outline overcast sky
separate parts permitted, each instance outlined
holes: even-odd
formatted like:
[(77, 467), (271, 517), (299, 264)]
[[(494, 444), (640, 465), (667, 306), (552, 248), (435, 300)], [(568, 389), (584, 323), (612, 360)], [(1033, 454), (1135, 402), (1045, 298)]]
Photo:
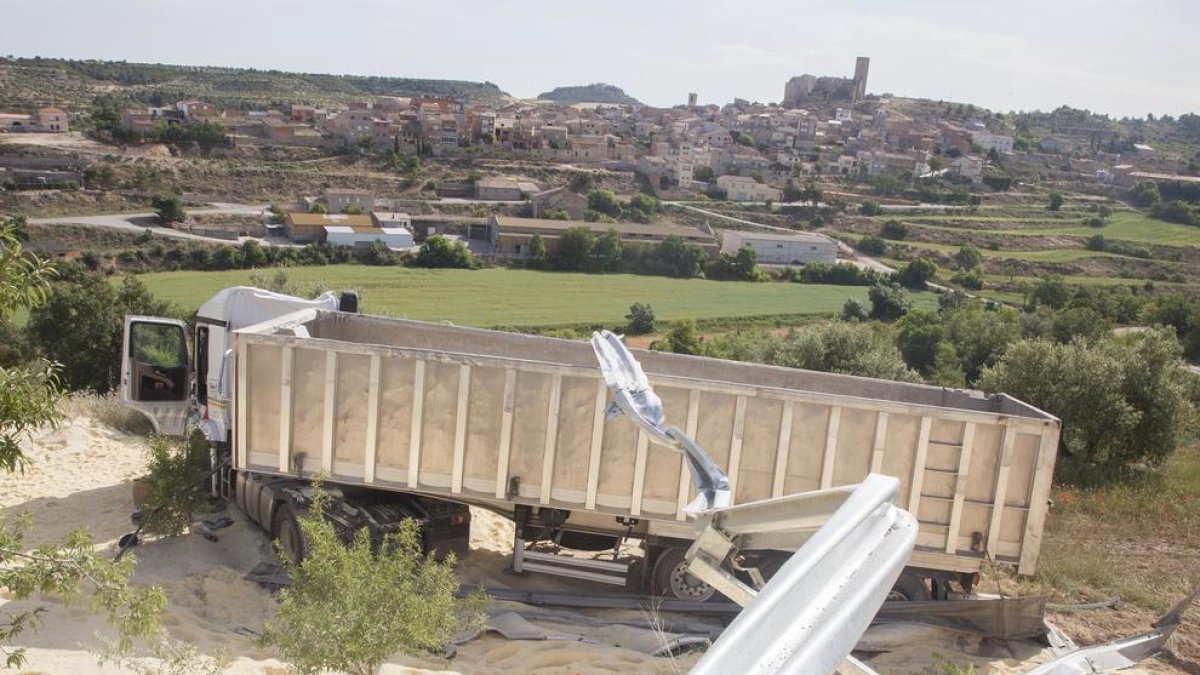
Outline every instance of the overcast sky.
[(726, 103), (737, 97), (764, 102), (779, 101), (788, 77), (804, 73), (851, 76), (856, 55), (871, 57), (868, 92), (975, 103), (999, 111), (1055, 108), (1063, 104), (1121, 116), (1200, 112), (1200, 0), (837, 0), (760, 0), (756, 2), (707, 2), (700, 0), (515, 1), (301, 0), (49, 0), (5, 3), (0, 14), (0, 51), (4, 54), (264, 68), (303, 71), (491, 81), (515, 96), (530, 97), (559, 85), (610, 82), (648, 104), (667, 106), (685, 102), (688, 91), (698, 92), (701, 103)]

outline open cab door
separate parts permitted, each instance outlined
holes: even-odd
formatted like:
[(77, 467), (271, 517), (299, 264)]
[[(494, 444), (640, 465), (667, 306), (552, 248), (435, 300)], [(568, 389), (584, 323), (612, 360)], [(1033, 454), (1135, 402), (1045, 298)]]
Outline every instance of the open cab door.
[(149, 417), (157, 433), (175, 436), (183, 436), (192, 406), (190, 389), (191, 381), (185, 322), (155, 317), (127, 316), (125, 320), (122, 356), (122, 399), (125, 406), (140, 411)]

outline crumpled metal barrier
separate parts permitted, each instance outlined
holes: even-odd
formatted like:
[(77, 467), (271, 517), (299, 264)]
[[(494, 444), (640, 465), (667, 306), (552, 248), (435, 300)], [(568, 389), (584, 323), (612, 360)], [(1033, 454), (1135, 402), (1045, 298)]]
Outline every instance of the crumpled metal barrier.
[[(697, 443), (675, 427), (667, 427), (661, 400), (653, 391), (639, 363), (615, 334), (602, 330), (590, 339), (606, 382), (615, 397), (608, 416), (627, 415), (653, 440), (683, 453), (698, 494), (685, 510), (697, 517), (698, 536), (687, 553), (688, 571), (745, 608), (690, 672), (700, 675), (799, 673), (831, 673), (843, 663), (874, 616), (909, 559), (916, 540), (918, 526), (915, 517), (893, 505), (900, 486), (897, 478), (871, 474), (861, 484), (731, 506), (730, 480)], [(804, 543), (761, 590), (752, 589), (724, 566), (737, 549), (762, 548), (768, 542)]]
[[(792, 556), (750, 602), (691, 671), (695, 675), (794, 673), (832, 673), (847, 657), (881, 605), (910, 556), (918, 533), (915, 517), (891, 504), (899, 487), (898, 479), (872, 474), (856, 488), (820, 529)], [(691, 572), (710, 583), (716, 581), (702, 565)]]
[(1045, 615), (1046, 598), (1041, 596), (995, 599), (885, 602), (875, 617), (873, 624), (919, 622), (963, 631), (986, 638), (1001, 640), (1017, 640), (1038, 638), (1046, 634)]
[(1183, 615), (1195, 600), (1200, 590), (1195, 590), (1153, 623), (1153, 630), (1139, 635), (1101, 645), (1079, 649), (1029, 671), (1026, 675), (1088, 675), (1111, 672), (1130, 667), (1158, 653), (1181, 623)]

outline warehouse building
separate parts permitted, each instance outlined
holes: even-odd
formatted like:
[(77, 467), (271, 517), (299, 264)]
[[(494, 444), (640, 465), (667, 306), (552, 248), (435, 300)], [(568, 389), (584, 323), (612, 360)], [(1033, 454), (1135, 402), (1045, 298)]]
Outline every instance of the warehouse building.
[(759, 264), (800, 265), (811, 263), (835, 264), (838, 245), (836, 241), (823, 235), (805, 232), (789, 233), (771, 233), (728, 230), (722, 234), (722, 252), (734, 255), (739, 249), (746, 247), (754, 250)]

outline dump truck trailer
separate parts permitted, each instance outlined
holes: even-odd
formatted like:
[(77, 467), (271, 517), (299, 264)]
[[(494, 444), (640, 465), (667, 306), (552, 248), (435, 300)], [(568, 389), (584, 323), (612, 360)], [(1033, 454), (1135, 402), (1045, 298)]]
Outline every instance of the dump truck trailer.
[[(452, 550), (464, 547), (469, 503), (501, 513), (516, 522), (513, 568), (620, 584), (637, 575), (675, 597), (705, 600), (713, 590), (687, 574), (684, 555), (696, 535), (686, 507), (694, 488), (681, 454), (662, 450), (630, 419), (612, 415), (609, 394), (591, 346), (582, 342), (358, 314), (356, 296), (327, 294), (310, 302), (241, 286), (221, 291), (198, 311), (189, 358), (185, 323), (152, 317), (128, 317), (122, 370), (125, 402), (149, 415), (161, 433), (181, 433), (194, 426), (208, 435), (218, 467), (213, 487), (288, 545), (308, 478), (321, 473), (344, 494), (346, 520), (371, 525), (406, 516), (421, 517), (437, 533), (426, 544)], [(1036, 569), (1060, 431), (1057, 418), (1009, 396), (666, 353), (635, 352), (664, 409), (727, 475), (733, 505), (858, 483), (872, 472), (899, 478), (897, 505), (914, 514), (920, 526), (909, 570), (897, 583), (897, 598), (926, 599), (950, 581), (969, 589), (984, 559), (1013, 565), (1024, 575)], [(527, 550), (526, 542), (549, 541), (568, 549), (606, 550), (630, 538), (643, 541), (643, 565), (565, 557)], [(760, 550), (741, 552), (750, 567), (777, 569), (796, 543), (766, 544)]]

